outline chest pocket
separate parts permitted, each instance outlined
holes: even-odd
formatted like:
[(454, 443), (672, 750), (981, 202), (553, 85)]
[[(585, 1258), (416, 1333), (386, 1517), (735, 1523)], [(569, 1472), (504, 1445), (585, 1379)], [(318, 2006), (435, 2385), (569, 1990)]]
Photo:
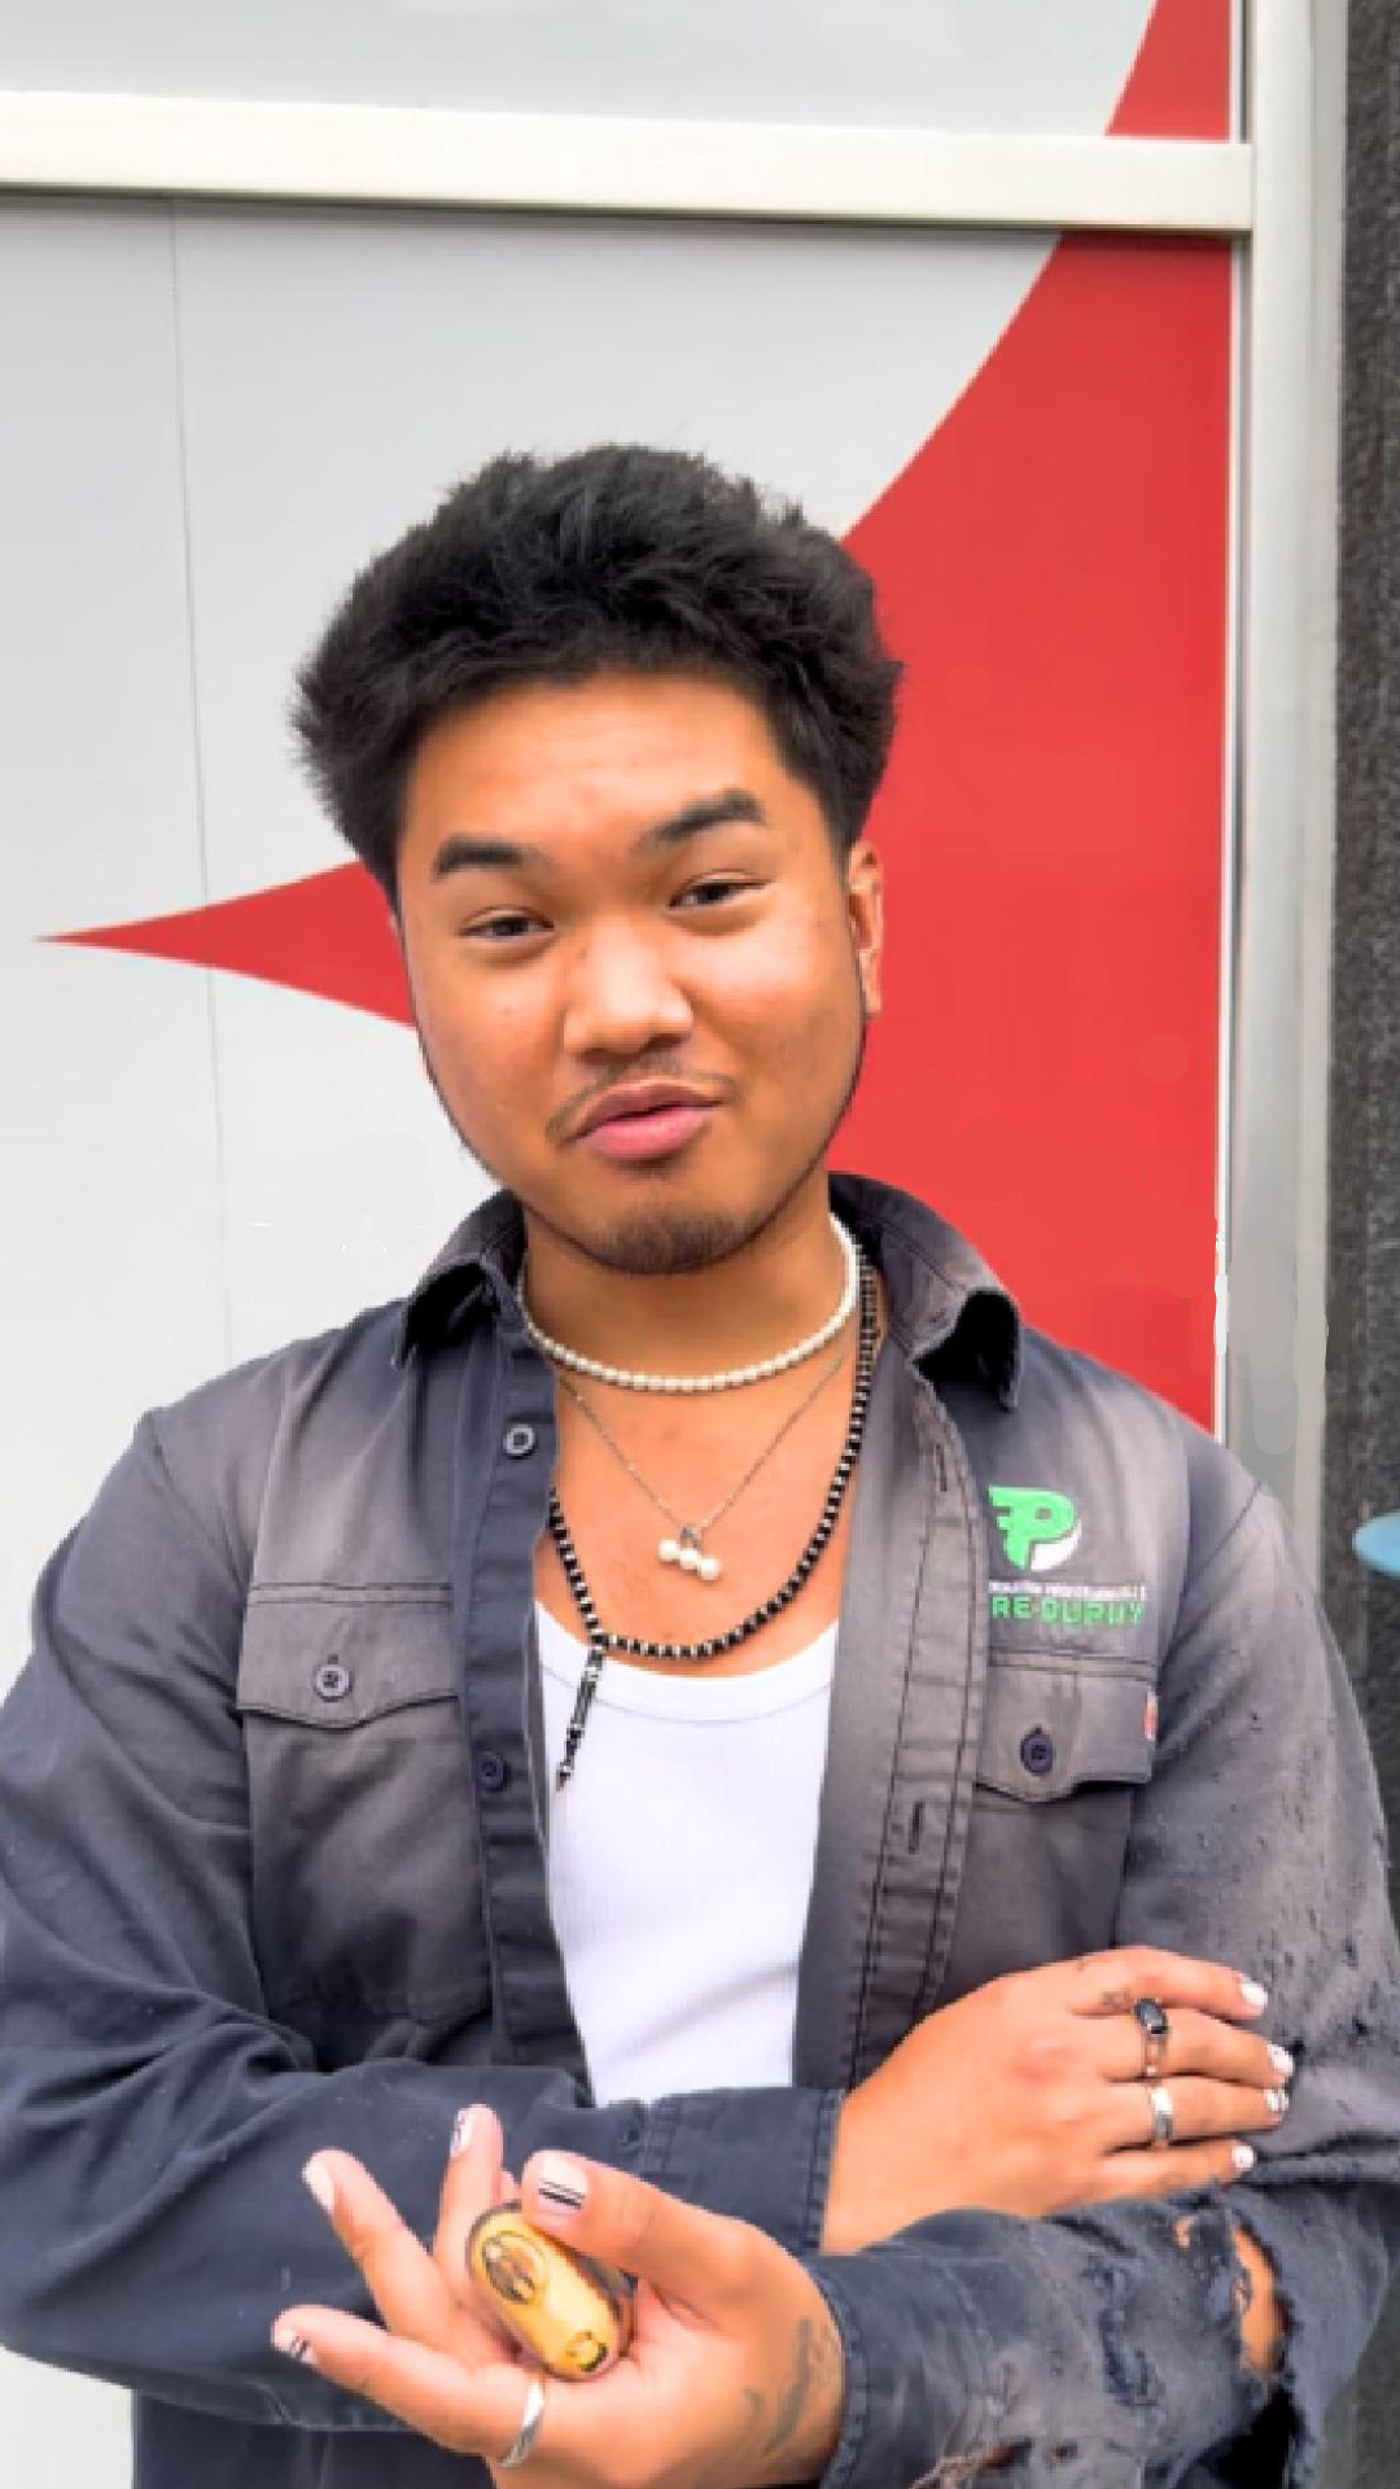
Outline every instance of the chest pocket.
[(953, 1942), (940, 2001), (947, 2002), (1003, 1974), (1105, 1948), (1113, 1942), (1135, 1794), (1152, 1776), (1155, 1721), (1150, 1676), (1060, 1654), (990, 1660), (964, 1872)]
[[(455, 1683), (449, 1596), (389, 1591), (251, 1594), (237, 1686), (249, 1770), (255, 1931), (266, 1990), (273, 2011), (313, 2037), (324, 2063), (372, 2051), (376, 2027), (393, 2021), (440, 2027), (486, 2008), (490, 1985), (474, 1818)], [(414, 2049), (413, 2038), (399, 2030), (393, 2045)]]

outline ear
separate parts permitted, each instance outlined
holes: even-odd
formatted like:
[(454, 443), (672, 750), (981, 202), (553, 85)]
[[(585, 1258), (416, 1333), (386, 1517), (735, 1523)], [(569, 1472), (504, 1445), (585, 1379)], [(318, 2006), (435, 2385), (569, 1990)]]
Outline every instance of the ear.
[(846, 896), (849, 924), (860, 980), (866, 1018), (878, 1017), (882, 1007), (881, 969), (883, 946), (883, 873), (880, 859), (870, 842), (862, 841), (852, 848), (846, 862)]

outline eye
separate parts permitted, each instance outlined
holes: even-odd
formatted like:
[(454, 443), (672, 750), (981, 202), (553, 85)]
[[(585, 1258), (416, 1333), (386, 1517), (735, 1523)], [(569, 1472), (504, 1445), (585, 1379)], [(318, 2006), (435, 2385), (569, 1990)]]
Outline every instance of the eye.
[(690, 886), (679, 894), (674, 903), (678, 907), (708, 910), (736, 897), (747, 895), (761, 887), (757, 882), (732, 876), (715, 875)]
[(542, 919), (523, 911), (502, 911), (494, 915), (476, 920), (463, 929), (463, 937), (473, 942), (493, 946), (512, 943), (547, 929)]

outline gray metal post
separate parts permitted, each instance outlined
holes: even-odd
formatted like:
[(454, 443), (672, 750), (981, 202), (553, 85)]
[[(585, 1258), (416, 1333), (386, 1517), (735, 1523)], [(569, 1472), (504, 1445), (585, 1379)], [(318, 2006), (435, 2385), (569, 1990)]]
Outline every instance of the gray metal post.
[[(1400, 17), (1393, 0), (1350, 0), (1339, 583), (1337, 824), (1333, 968), (1328, 1267), (1328, 1334), (1322, 1552), (1322, 1592), (1367, 1717), (1398, 1854), (1400, 1850), (1400, 1584), (1360, 1567), (1350, 1545), (1357, 1523), (1400, 1502)], [(1330, 2478), (1346, 2489), (1393, 2489), (1400, 2476), (1393, 2395), (1400, 2362), (1399, 2292), (1334, 2432)]]

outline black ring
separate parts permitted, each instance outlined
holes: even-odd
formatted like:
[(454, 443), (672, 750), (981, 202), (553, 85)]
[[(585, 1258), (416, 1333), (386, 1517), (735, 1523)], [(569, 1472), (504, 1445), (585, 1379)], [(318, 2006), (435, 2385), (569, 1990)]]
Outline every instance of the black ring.
[(1142, 2034), (1143, 2040), (1142, 2077), (1152, 2082), (1161, 2072), (1170, 2035), (1170, 2023), (1166, 2011), (1157, 1999), (1141, 1998), (1132, 2005), (1132, 2015)]

